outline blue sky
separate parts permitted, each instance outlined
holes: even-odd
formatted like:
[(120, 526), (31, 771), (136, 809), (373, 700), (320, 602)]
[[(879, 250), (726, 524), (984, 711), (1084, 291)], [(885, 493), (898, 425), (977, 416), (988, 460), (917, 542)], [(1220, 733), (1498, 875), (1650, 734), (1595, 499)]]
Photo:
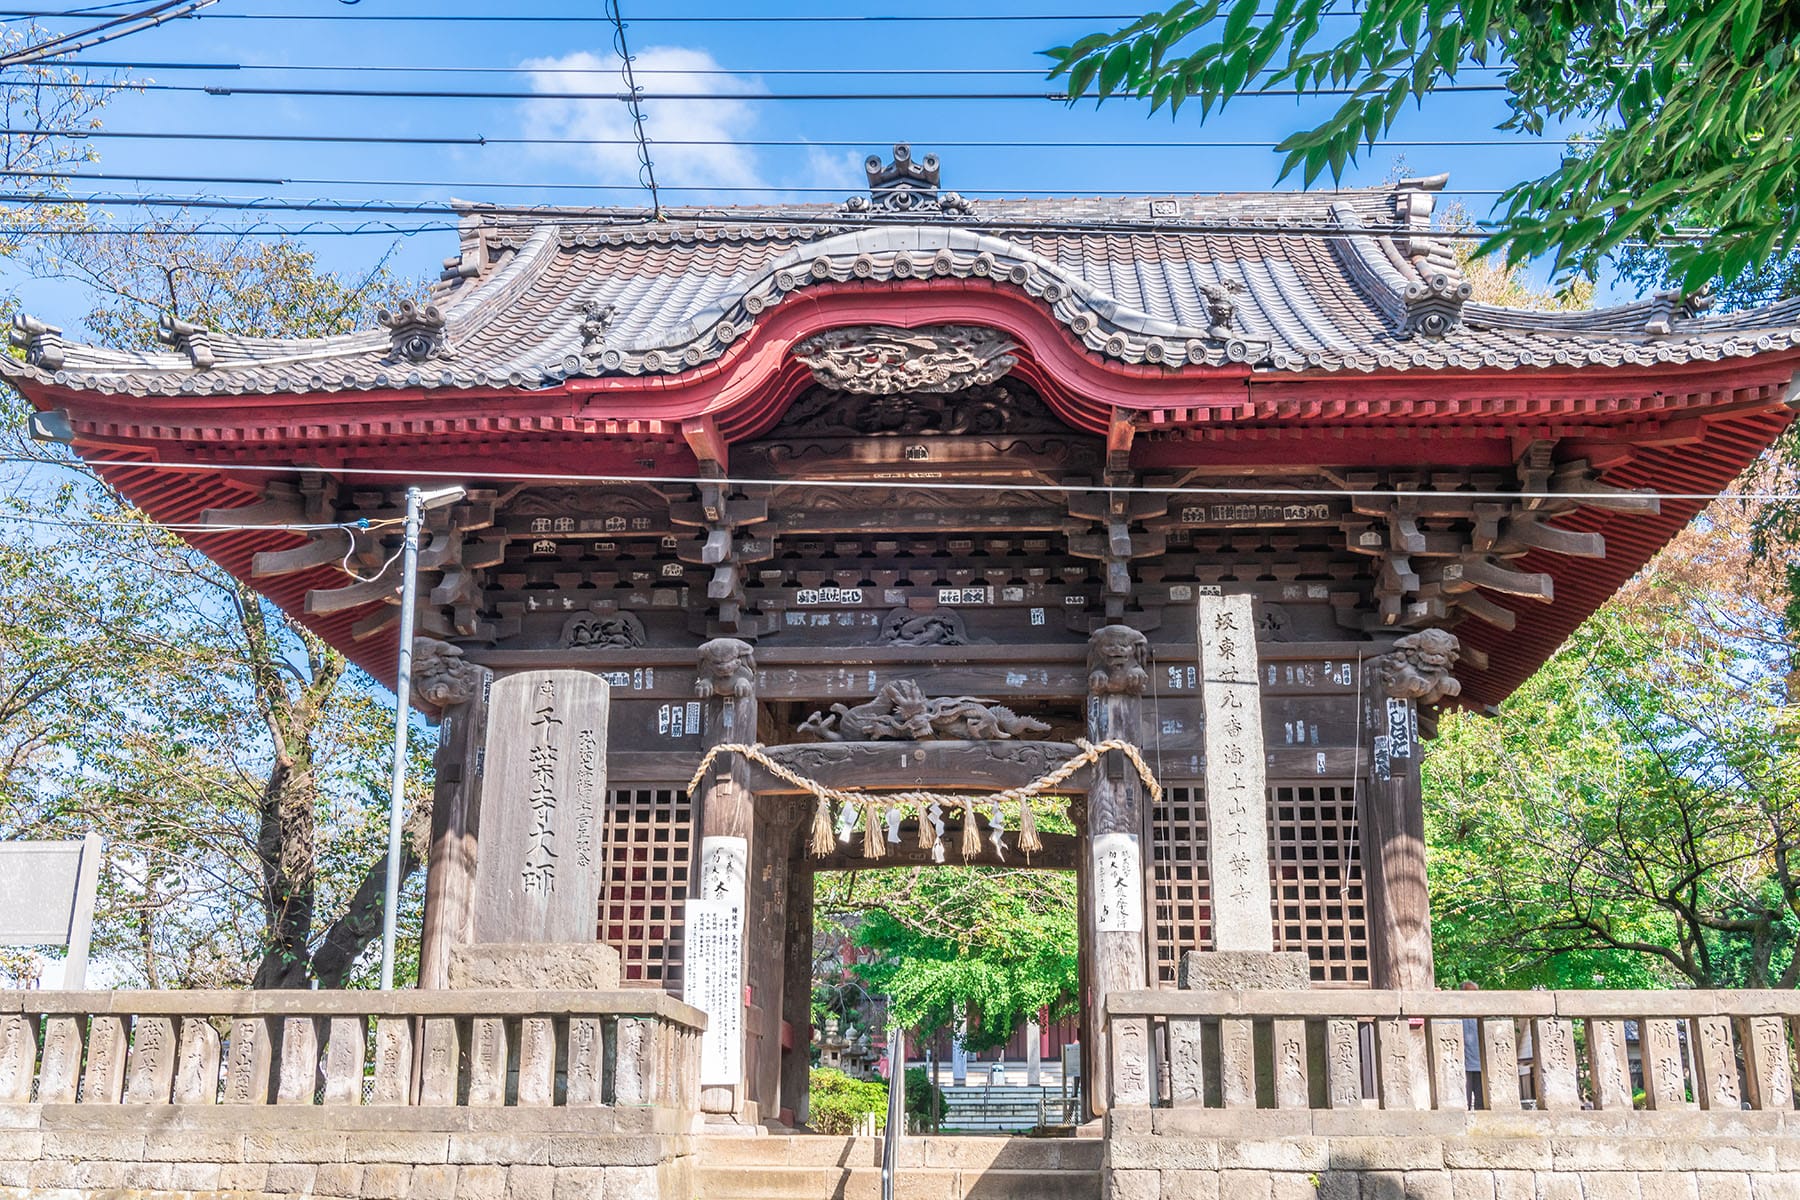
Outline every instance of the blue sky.
[[(1275, 185), (1279, 159), (1264, 146), (1157, 146), (1169, 142), (1271, 142), (1320, 117), (1329, 101), (1247, 98), (1202, 123), (1194, 106), (1174, 122), (1133, 101), (1070, 108), (1044, 100), (941, 101), (896, 99), (809, 101), (766, 98), (792, 92), (885, 93), (1046, 90), (1038, 50), (1123, 21), (1137, 8), (1127, 0), (977, 0), (899, 5), (622, 0), (652, 139), (733, 142), (713, 147), (652, 146), (657, 176), (669, 203), (839, 199), (863, 187), (861, 160), (902, 140), (941, 155), (945, 185), (973, 196), (1047, 190), (1082, 194), (1259, 189)], [(618, 89), (617, 61), (601, 5), (523, 0), (504, 7), (461, 0), (222, 0), (204, 19), (182, 21), (88, 52), (87, 58), (211, 66), (146, 68), (137, 74), (160, 85), (531, 92)], [(93, 171), (139, 175), (200, 175), (295, 180), (290, 183), (100, 183), (94, 188), (294, 198), (441, 200), (452, 196), (528, 203), (641, 204), (635, 153), (629, 146), (392, 145), (105, 140)], [(624, 107), (611, 101), (306, 97), (150, 91), (118, 96), (103, 116), (108, 129), (473, 138), (624, 138), (630, 130)], [(1506, 113), (1502, 93), (1440, 95), (1405, 116), (1390, 137), (1429, 145), (1376, 147), (1346, 181), (1378, 182), (1402, 159), (1409, 174), (1449, 171), (1459, 200), (1480, 216), (1499, 188), (1550, 168), (1561, 150), (1554, 140), (1464, 147), (1444, 142), (1493, 140)], [(369, 236), (310, 238), (328, 267), (354, 272), (397, 243), (395, 266), (409, 275), (432, 276), (455, 245), (453, 233)], [(668, 17), (866, 17), (935, 15), (1062, 16), (1028, 20), (705, 22)], [(27, 309), (75, 324), (79, 298), (57, 284), (24, 281), (19, 288)], [(565, 18), (517, 23), (390, 19), (495, 14)], [(963, 72), (933, 75), (780, 74), (836, 70)], [(472, 67), (481, 74), (417, 73), (373, 68)], [(955, 142), (1052, 142), (1050, 147), (965, 147)], [(333, 70), (225, 70), (228, 64), (337, 68)], [(716, 96), (706, 100), (658, 100), (653, 93), (672, 90)], [(326, 19), (261, 20), (282, 12)], [(1492, 82), (1492, 73), (1474, 72), (1464, 82)]]

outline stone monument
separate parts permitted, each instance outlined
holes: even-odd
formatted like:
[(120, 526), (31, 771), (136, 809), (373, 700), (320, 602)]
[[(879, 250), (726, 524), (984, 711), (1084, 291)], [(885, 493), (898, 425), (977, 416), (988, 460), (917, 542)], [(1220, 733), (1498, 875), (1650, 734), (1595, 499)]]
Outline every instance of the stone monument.
[(581, 670), (539, 670), (509, 675), (494, 681), (488, 703), (488, 723), (481, 763), (479, 838), (473, 900), (473, 944), (453, 949), (450, 964), (451, 987), (616, 988), (619, 980), (618, 952), (596, 941), (601, 872), (599, 838), (606, 794), (609, 685), (600, 675)]

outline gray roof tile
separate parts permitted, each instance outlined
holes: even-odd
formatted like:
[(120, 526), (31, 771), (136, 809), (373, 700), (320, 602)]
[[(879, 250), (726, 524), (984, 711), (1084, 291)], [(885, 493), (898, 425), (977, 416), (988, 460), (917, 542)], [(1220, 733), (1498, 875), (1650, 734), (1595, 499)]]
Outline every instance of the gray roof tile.
[[(387, 330), (369, 329), (334, 338), (282, 340), (209, 335), (215, 366), (201, 371), (184, 352), (119, 350), (63, 342), (57, 334), (18, 335), (32, 346), (26, 362), (0, 355), (0, 372), (111, 394), (233, 394), (414, 386), (464, 388), (500, 383), (537, 387), (548, 377), (675, 373), (712, 360), (786, 297), (828, 280), (985, 276), (1040, 297), (1092, 354), (1127, 361), (1182, 365), (1249, 361), (1258, 372), (1509, 369), (1527, 366), (1713, 361), (1800, 345), (1800, 300), (1718, 317), (1698, 315), (1667, 296), (1585, 313), (1547, 313), (1462, 302), (1459, 323), (1437, 338), (1407, 332), (1412, 303), (1445, 268), (1444, 246), (1399, 201), (1413, 189), (1170, 197), (1180, 216), (1152, 222), (1149, 199), (1067, 198), (981, 201), (972, 216), (851, 216), (829, 205), (671, 210), (663, 223), (598, 218), (593, 210), (548, 210), (522, 216), (471, 205), (462, 221), (459, 266), (431, 294), (443, 314), (445, 353), (421, 363), (395, 358)], [(1242, 283), (1231, 339), (1210, 336), (1205, 284)], [(603, 347), (584, 352), (580, 326), (589, 301), (617, 308)]]

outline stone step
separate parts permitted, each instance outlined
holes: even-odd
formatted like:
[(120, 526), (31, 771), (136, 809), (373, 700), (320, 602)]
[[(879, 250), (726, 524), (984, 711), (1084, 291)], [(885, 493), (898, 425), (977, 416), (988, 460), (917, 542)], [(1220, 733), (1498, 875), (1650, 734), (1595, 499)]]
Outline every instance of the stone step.
[[(1100, 1171), (1105, 1146), (1098, 1139), (1059, 1139), (994, 1136), (919, 1136), (904, 1138), (897, 1147), (896, 1197), (900, 1200), (1101, 1200)], [(757, 1137), (699, 1137), (696, 1182), (698, 1200), (879, 1200), (882, 1138), (774, 1134)]]
[[(1099, 1139), (933, 1136), (904, 1137), (897, 1148), (901, 1168), (1093, 1172), (1100, 1168), (1104, 1144)], [(773, 1134), (753, 1137), (700, 1137), (697, 1142), (700, 1166), (724, 1168), (801, 1167), (880, 1168), (883, 1139), (810, 1134)]]
[[(895, 1200), (1101, 1200), (1100, 1171), (925, 1168), (900, 1168), (895, 1179)], [(881, 1192), (880, 1168), (726, 1167), (702, 1165), (695, 1174), (698, 1200), (879, 1200)]]

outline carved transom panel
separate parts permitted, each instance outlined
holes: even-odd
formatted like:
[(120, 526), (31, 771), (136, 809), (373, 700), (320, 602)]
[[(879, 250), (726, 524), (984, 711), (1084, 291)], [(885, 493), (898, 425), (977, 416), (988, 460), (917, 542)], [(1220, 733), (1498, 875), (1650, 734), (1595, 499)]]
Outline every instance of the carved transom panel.
[(1018, 348), (1004, 333), (983, 326), (939, 325), (912, 329), (873, 325), (840, 328), (810, 338), (795, 347), (794, 356), (812, 370), (815, 379), (825, 386), (862, 395), (889, 395), (911, 392), (944, 393), (994, 382), (1011, 371), (1018, 361), (1011, 352)]
[(906, 392), (878, 395), (858, 395), (834, 387), (816, 387), (799, 396), (769, 437), (891, 437), (921, 435), (974, 435), (1056, 433), (1067, 434), (1069, 429), (1030, 388), (1013, 381), (946, 392)]

